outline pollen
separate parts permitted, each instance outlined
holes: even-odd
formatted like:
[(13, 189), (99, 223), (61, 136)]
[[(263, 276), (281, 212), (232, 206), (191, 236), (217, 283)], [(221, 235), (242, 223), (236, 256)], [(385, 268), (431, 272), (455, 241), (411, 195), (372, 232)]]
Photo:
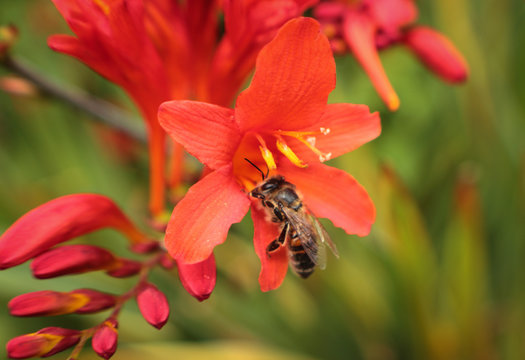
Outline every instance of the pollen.
[(331, 131), (330, 128), (328, 128), (320, 127), (320, 132), (324, 135), (328, 135), (330, 132)]

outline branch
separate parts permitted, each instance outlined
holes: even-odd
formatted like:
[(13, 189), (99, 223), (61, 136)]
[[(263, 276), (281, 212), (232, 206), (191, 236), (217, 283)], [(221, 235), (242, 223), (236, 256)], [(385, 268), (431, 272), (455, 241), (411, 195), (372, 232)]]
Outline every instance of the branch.
[(147, 137), (143, 128), (138, 121), (134, 121), (133, 116), (124, 112), (124, 111), (108, 102), (93, 97), (78, 89), (67, 89), (60, 85), (43, 76), (29, 66), (7, 54), (0, 58), (0, 64), (4, 65), (9, 70), (28, 80), (38, 87), (41, 92), (63, 101), (93, 116), (99, 122), (122, 132), (134, 139), (142, 143), (147, 143)]

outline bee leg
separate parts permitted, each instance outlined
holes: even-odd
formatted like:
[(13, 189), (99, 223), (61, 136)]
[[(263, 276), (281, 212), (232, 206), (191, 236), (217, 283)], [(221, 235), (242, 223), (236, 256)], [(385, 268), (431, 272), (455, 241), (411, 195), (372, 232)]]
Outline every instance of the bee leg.
[(271, 254), (275, 252), (283, 246), (284, 246), (287, 236), (289, 228), (289, 223), (287, 222), (286, 221), (281, 232), (278, 238), (274, 240), (267, 246), (266, 251), (268, 257), (271, 257)]

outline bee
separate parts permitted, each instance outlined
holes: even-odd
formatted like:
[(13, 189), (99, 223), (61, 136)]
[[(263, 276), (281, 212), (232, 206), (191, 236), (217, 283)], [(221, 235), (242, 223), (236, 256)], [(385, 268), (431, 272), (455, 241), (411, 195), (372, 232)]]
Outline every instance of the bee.
[(320, 223), (308, 210), (304, 205), (293, 184), (285, 180), (283, 176), (277, 175), (269, 177), (262, 172), (257, 166), (247, 159), (245, 159), (261, 173), (262, 181), (248, 194), (253, 197), (259, 199), (269, 218), (273, 222), (280, 224), (281, 230), (280, 235), (267, 246), (266, 251), (268, 257), (286, 245), (291, 266), (295, 273), (302, 278), (306, 278), (312, 274), (316, 266), (325, 269), (326, 259), (325, 244), (329, 247), (337, 258), (338, 252), (335, 245)]

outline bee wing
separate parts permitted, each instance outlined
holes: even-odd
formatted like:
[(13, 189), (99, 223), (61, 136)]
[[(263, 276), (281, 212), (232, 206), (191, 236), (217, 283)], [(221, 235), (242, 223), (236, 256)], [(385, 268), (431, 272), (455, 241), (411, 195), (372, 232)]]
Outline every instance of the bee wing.
[(303, 213), (299, 213), (291, 209), (286, 208), (282, 208), (283, 213), (301, 241), (301, 244), (306, 253), (313, 263), (321, 268), (324, 268), (326, 263), (326, 257), (321, 245), (320, 244), (320, 238), (313, 223), (312, 222), (309, 216)]
[(334, 242), (333, 242), (321, 223), (320, 224), (319, 220), (312, 215), (310, 214), (311, 219), (318, 234), (322, 243), (326, 244), (330, 249), (336, 258), (339, 258), (339, 254), (336, 246)]

